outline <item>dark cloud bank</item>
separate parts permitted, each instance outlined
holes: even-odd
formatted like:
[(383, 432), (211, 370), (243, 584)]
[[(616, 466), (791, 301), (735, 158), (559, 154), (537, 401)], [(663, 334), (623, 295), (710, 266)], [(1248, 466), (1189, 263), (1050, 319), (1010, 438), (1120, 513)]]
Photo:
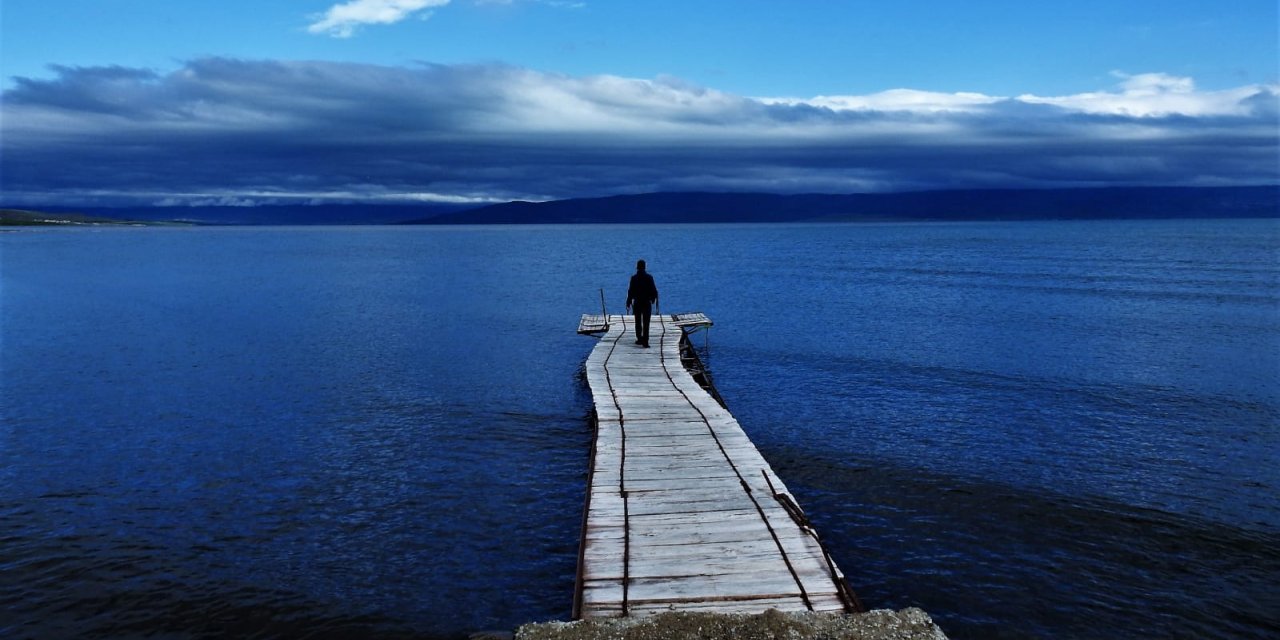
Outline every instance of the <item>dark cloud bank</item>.
[(56, 68), (54, 79), (18, 78), (3, 95), (0, 127), (2, 206), (249, 205), (271, 203), (480, 203), (513, 199), (548, 199), (659, 191), (852, 192), (937, 189), (1127, 185), (1252, 185), (1280, 183), (1277, 90), (1261, 85), (1224, 92), (1196, 92), (1188, 80), (1148, 74), (1116, 91), (1055, 98), (1010, 98), (901, 91), (865, 96), (802, 99), (741, 97), (668, 79), (638, 80), (609, 76), (571, 77), (497, 65), (388, 67), (337, 63), (198, 59), (169, 74), (120, 67)]

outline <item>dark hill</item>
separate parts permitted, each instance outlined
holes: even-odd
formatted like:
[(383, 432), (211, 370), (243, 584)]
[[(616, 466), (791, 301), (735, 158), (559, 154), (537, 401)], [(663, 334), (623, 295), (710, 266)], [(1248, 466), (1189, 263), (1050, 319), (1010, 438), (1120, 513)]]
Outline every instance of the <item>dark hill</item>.
[(177, 222), (206, 225), (351, 225), (388, 224), (410, 219), (457, 212), (467, 207), (457, 205), (428, 203), (408, 205), (396, 204), (352, 204), (229, 206), (151, 206), (115, 207), (45, 208), (44, 212), (60, 217), (77, 214), (96, 219), (125, 220), (151, 222)]
[(739, 222), (1004, 220), (1280, 217), (1280, 186), (1254, 187), (1128, 187), (1021, 190), (967, 190), (835, 195), (821, 194), (788, 195), (736, 193), (660, 193), (563, 200), (536, 203), (517, 201), (415, 220), (408, 224), (686, 223)]
[(147, 221), (134, 219), (123, 219), (84, 215), (79, 213), (53, 212), (0, 208), (0, 226), (142, 226), (166, 225), (171, 223)]

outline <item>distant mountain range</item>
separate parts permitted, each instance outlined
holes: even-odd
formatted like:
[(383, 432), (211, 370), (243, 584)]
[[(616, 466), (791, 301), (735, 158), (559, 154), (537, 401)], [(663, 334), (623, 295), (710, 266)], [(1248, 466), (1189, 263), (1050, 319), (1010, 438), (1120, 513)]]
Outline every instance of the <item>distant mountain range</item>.
[(536, 202), (519, 201), (472, 208), (456, 205), (367, 205), (351, 204), (220, 207), (51, 208), (40, 212), (16, 211), (0, 219), (0, 225), (27, 224), (103, 224), (127, 222), (260, 225), (676, 223), (871, 221), (917, 221), (1280, 217), (1280, 186), (1248, 187), (1123, 187), (1066, 189), (964, 190), (855, 194), (658, 193)]
[(324, 204), (318, 205), (296, 204), (292, 205), (229, 206), (193, 206), (45, 208), (43, 212), (63, 215), (67, 212), (103, 219), (155, 222), (173, 222), (202, 225), (373, 225), (397, 223), (412, 219), (457, 212), (473, 205), (421, 204), (417, 205), (381, 204)]
[(125, 219), (91, 216), (74, 213), (55, 213), (14, 209), (0, 209), (0, 226), (86, 226), (109, 225), (125, 225), (142, 226), (164, 224), (172, 224), (161, 222), (149, 222)]
[(1254, 187), (1131, 187), (1019, 190), (964, 190), (832, 195), (824, 194), (787, 195), (739, 193), (659, 193), (537, 202), (512, 202), (418, 219), (409, 224), (682, 223), (848, 221), (898, 221), (1193, 218), (1280, 217), (1280, 186)]

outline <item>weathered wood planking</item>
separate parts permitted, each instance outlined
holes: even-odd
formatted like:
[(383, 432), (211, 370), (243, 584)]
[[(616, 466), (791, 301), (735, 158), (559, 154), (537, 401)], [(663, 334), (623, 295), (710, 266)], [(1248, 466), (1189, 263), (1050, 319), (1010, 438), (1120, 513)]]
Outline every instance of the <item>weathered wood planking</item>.
[(586, 373), (595, 404), (596, 430), (574, 614), (580, 618), (645, 615), (668, 610), (758, 612), (773, 608), (784, 610), (848, 611), (857, 606), (838, 569), (827, 557), (808, 524), (786, 509), (787, 490), (730, 414), (686, 372), (680, 361), (680, 340), (685, 331), (711, 325), (710, 319), (701, 313), (653, 316), (648, 349), (636, 345), (631, 316), (584, 316), (578, 331), (604, 334), (586, 361)]

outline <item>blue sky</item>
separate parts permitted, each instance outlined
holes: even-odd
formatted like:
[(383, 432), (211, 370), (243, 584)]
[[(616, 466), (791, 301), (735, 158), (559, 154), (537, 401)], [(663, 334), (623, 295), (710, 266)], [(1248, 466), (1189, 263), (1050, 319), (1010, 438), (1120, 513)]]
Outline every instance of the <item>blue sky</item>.
[[(565, 197), (665, 189), (849, 191), (956, 187), (1275, 183), (1280, 18), (1275, 0), (1050, 3), (1005, 0), (868, 2), (817, 1), (393, 0), (222, 2), (6, 0), (0, 7), (0, 72), (4, 77), (0, 197), (7, 201), (157, 202), (310, 200), (478, 200)], [(77, 168), (77, 176), (50, 177), (54, 167)]]
[(883, 2), (717, 0), (491, 1), (458, 0), (410, 14), (395, 24), (363, 26), (349, 38), (318, 37), (306, 28), (334, 3), (325, 1), (255, 2), (236, 0), (212, 2), (162, 2), (154, 0), (5, 0), (2, 11), (4, 75), (48, 76), (47, 65), (118, 65), (167, 69), (187, 60), (210, 55), (254, 59), (325, 60), (400, 65), (417, 61), (444, 63), (500, 62), (571, 75), (608, 74), (645, 78), (667, 75), (745, 95), (808, 95), (873, 92), (896, 88), (1005, 94), (1068, 94), (1105, 87), (1110, 71), (1155, 72), (1194, 77), (1200, 86), (1212, 89), (1277, 80), (1277, 3), (1272, 0), (1207, 0), (1029, 2), (1025, 0), (927, 0)]

